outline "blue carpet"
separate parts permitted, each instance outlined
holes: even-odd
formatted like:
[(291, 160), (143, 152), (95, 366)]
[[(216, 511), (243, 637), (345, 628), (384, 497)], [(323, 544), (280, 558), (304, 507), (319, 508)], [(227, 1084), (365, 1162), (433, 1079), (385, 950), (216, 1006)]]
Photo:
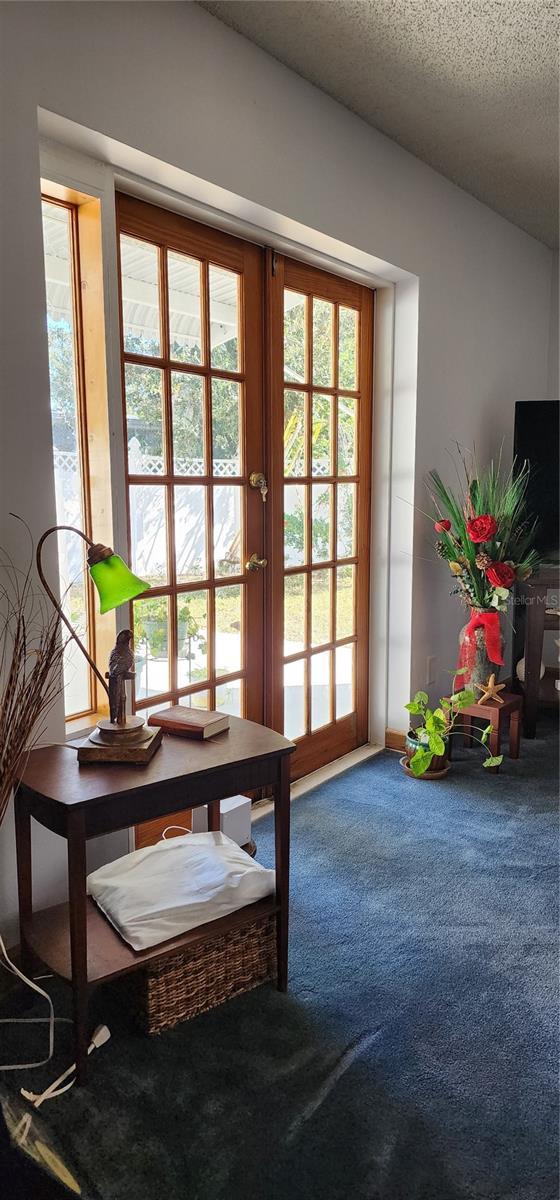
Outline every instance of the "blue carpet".
[[(522, 744), (522, 759), (506, 763), (498, 776), (485, 774), (475, 751), (460, 751), (445, 782), (417, 782), (403, 777), (396, 756), (386, 752), (293, 803), (290, 993), (286, 996), (264, 987), (158, 1038), (146, 1040), (112, 1017), (113, 1040), (93, 1061), (91, 1086), (45, 1106), (42, 1111), (89, 1187), (105, 1200), (347, 1200), (554, 1200), (557, 1196), (557, 818), (556, 737), (552, 725), (545, 736)], [(269, 817), (255, 826), (259, 859), (272, 863), (272, 825)], [(53, 1067), (34, 1074), (34, 1083), (53, 1078)], [(67, 1064), (63, 1034), (56, 1060)]]

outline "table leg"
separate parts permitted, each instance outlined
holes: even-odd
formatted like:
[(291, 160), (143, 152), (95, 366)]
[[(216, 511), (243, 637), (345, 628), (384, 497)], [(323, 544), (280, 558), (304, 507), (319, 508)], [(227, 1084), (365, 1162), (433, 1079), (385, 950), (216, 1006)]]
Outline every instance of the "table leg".
[[(492, 731), (489, 736), (489, 746), (490, 754), (492, 757), (500, 755), (500, 716), (497, 711), (493, 721)], [(499, 772), (499, 766), (494, 767), (490, 767), (487, 769), (495, 773)]]
[(69, 814), (68, 822), (68, 882), (73, 1005), (75, 1059), (76, 1063), (76, 1081), (78, 1085), (85, 1083), (87, 1074), (88, 1028), (87, 934), (87, 917), (85, 812), (79, 809)]
[(513, 692), (521, 692), (521, 687), (516, 672), (517, 665), (524, 654), (526, 627), (526, 589), (523, 584), (517, 583), (514, 588), (514, 603), (513, 616), (514, 620), (512, 642), (511, 671), (511, 686)]
[(515, 759), (519, 758), (520, 741), (521, 709), (516, 710), (510, 714), (509, 741), (509, 754), (510, 758)]
[(525, 668), (524, 691), (525, 695), (524, 710), (524, 733), (527, 738), (534, 738), (536, 733), (536, 725), (538, 702), (540, 686), (540, 671), (542, 656), (546, 602), (546, 589), (534, 587), (528, 601), (526, 620), (525, 661)]
[(32, 913), (32, 858), (31, 835), (31, 819), (28, 800), (25, 794), (20, 790), (16, 793), (14, 806), (17, 867), (20, 944), (20, 962), (23, 973), (29, 975), (32, 967), (32, 957), (26, 941), (26, 929), (31, 919)]
[(471, 722), (471, 718), (465, 714), (461, 714), (462, 719), (462, 723), (464, 726), (464, 736), (463, 743), (465, 747), (473, 748), (473, 739), (471, 729), (472, 729)]
[(276, 898), (280, 908), (277, 917), (277, 986), (280, 991), (286, 991), (288, 982), (289, 893), (290, 816), (290, 763), (288, 754), (280, 758), (280, 779), (274, 790), (275, 854), (276, 880)]
[(220, 811), (220, 801), (218, 800), (209, 803), (207, 807), (208, 813), (208, 830), (214, 832), (219, 832), (221, 824)]

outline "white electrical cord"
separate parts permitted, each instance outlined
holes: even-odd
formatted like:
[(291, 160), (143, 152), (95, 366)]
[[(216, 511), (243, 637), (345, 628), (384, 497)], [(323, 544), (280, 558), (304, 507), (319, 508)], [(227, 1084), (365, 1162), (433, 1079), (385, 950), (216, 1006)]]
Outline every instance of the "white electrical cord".
[[(0, 964), (40, 996), (47, 1001), (49, 1012), (48, 1017), (10, 1018), (0, 1018), (0, 1024), (49, 1023), (49, 1051), (47, 1057), (36, 1062), (12, 1064), (0, 1064), (0, 1070), (6, 1071), (31, 1069), (45, 1065), (52, 1059), (54, 1052), (55, 1021), (72, 1024), (71, 1018), (55, 1017), (52, 999), (49, 994), (37, 984), (36, 980), (50, 978), (50, 974), (41, 975), (32, 980), (23, 973), (9, 957), (4, 941), (0, 934)], [(21, 1089), (21, 1094), (37, 1108), (46, 1100), (62, 1094), (73, 1086), (75, 1078), (63, 1087), (59, 1086), (77, 1069), (74, 1063), (40, 1095)], [(88, 1055), (96, 1048), (108, 1041), (111, 1035), (107, 1026), (99, 1026), (95, 1031), (88, 1049)], [(61, 746), (75, 751), (77, 748), (69, 743), (51, 742), (45, 746)]]
[(3, 940), (0, 935), (0, 961), (9, 972), (18, 978), (40, 996), (47, 1001), (49, 1012), (49, 1017), (9, 1018), (0, 1019), (1, 1024), (49, 1023), (49, 1052), (46, 1058), (36, 1062), (12, 1064), (0, 1064), (0, 1070), (18, 1070), (29, 1069), (47, 1064), (52, 1058), (54, 1051), (54, 1034), (55, 1020), (71, 1023), (69, 1018), (55, 1018), (54, 1008), (51, 998), (48, 993), (33, 980), (29, 978), (13, 963), (8, 954)]
[[(46, 1101), (58, 1097), (70, 1089), (75, 1084), (75, 1078), (71, 1079), (69, 1083), (65, 1084), (65, 1080), (76, 1071), (76, 1064), (72, 1063), (70, 1067), (64, 1072), (41, 1094), (36, 1094), (21, 1088), (21, 1095), (30, 1102), (37, 1109)], [(88, 1055), (92, 1053), (94, 1049), (99, 1048), (109, 1040), (111, 1035), (107, 1026), (101, 1025), (95, 1030), (87, 1050)]]
[(161, 840), (167, 840), (166, 835), (170, 830), (180, 830), (185, 833), (192, 834), (192, 830), (188, 829), (185, 827), (178, 825), (173, 824), (166, 827), (163, 831), (161, 835)]
[[(52, 1058), (54, 1051), (54, 1029), (56, 1021), (72, 1024), (71, 1018), (55, 1017), (53, 1004), (50, 996), (43, 988), (39, 987), (36, 981), (29, 978), (13, 963), (8, 954), (3, 940), (0, 935), (0, 959), (5, 968), (47, 1001), (49, 1008), (49, 1017), (11, 1018), (0, 1019), (0, 1024), (49, 1023), (49, 1052), (47, 1057), (37, 1062), (0, 1065), (0, 1070), (18, 1070), (29, 1069), (46, 1065)], [(76, 1064), (74, 1063), (41, 1094), (36, 1094), (21, 1088), (21, 1095), (32, 1103), (35, 1108), (39, 1108), (44, 1101), (57, 1097), (70, 1089), (75, 1082), (75, 1078), (65, 1085), (65, 1080), (76, 1071)], [(103, 1025), (96, 1028), (87, 1051), (88, 1055), (108, 1041), (111, 1035), (107, 1026)], [(51, 976), (45, 975), (38, 978), (47, 978)]]

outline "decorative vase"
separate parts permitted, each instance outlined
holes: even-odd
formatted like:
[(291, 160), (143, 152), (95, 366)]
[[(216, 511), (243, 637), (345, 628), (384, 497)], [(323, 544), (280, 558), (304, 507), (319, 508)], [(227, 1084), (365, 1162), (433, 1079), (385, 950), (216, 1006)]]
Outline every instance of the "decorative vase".
[[(444, 735), (443, 739), (446, 749), (445, 755), (433, 755), (426, 774), (432, 776), (446, 771), (448, 766), (448, 750), (449, 740), (447, 735)], [(427, 749), (427, 742), (421, 742), (415, 735), (415, 730), (409, 730), (405, 740), (405, 758), (407, 766), (417, 749)]]
[[(499, 615), (495, 609), (485, 611), (473, 609), (473, 614), (470, 620), (461, 630), (459, 636), (459, 665), (465, 665), (469, 668), (468, 673), (456, 678), (455, 686), (459, 689), (465, 687), (472, 688), (476, 684), (482, 687), (488, 680), (492, 673), (498, 678), (501, 664), (503, 666), (502, 643), (501, 629), (499, 630)], [(502, 661), (497, 662), (490, 658), (488, 651), (489, 638), (487, 628), (482, 623), (473, 629), (474, 619), (478, 617), (482, 619), (491, 617), (493, 622), (498, 624), (499, 635), (498, 639), (499, 649), (499, 657)]]

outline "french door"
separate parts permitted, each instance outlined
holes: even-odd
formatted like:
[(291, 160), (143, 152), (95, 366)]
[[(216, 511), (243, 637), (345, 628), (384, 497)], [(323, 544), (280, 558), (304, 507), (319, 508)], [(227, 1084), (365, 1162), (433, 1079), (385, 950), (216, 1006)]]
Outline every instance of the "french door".
[(271, 669), (267, 688), (268, 722), (297, 742), (292, 768), (294, 778), (307, 773), (368, 741), (368, 644), (373, 294), (362, 286), (284, 257), (270, 255), (268, 268), (269, 390), (269, 454), (271, 490), (268, 536), (273, 568), (267, 615)]
[(151, 592), (131, 605), (136, 659), (135, 710), (142, 712), (180, 701), (262, 720), (263, 573), (245, 567), (251, 555), (263, 559), (264, 525), (261, 496), (248, 487), (248, 472), (263, 469), (262, 382), (262, 253), (258, 248), (121, 194), (118, 198), (120, 244), (123, 389), (127, 467), (129, 554), (134, 570), (151, 585)]
[(367, 677), (372, 336), (372, 293), (357, 284), (265, 252), (261, 248), (131, 197), (117, 196), (121, 292), (122, 376), (130, 564), (150, 585), (150, 591), (130, 605), (136, 660), (134, 709), (145, 713), (175, 702), (213, 708), (265, 722), (296, 740), (295, 775), (303, 774), (367, 740)]

